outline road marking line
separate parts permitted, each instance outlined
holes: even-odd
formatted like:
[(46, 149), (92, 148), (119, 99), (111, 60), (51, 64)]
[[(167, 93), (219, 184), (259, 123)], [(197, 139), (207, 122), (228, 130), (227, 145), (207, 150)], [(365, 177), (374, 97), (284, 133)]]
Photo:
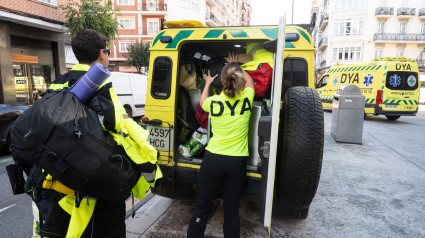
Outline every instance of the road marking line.
[(17, 204), (12, 204), (14, 205), (11, 205), (7, 207), (0, 209), (0, 213), (16, 205)]

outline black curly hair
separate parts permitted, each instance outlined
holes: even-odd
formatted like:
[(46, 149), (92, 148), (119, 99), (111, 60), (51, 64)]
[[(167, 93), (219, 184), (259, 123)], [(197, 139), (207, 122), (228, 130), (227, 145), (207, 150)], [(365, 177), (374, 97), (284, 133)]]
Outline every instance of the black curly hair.
[(89, 29), (84, 29), (75, 34), (72, 40), (72, 48), (75, 55), (77, 59), (80, 63), (85, 63), (90, 64), (97, 60), (99, 55), (99, 51), (106, 48), (107, 44), (107, 38), (103, 35), (96, 31)]

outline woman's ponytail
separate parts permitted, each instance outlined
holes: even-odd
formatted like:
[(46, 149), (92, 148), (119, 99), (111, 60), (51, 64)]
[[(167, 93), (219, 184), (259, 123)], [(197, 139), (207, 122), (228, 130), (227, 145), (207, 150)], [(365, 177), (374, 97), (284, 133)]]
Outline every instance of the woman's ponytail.
[(223, 67), (221, 74), (221, 78), (223, 85), (223, 90), (224, 94), (228, 96), (233, 98), (236, 94), (238, 94), (243, 90), (245, 81), (243, 76), (243, 72), (241, 68), (238, 63), (234, 62), (230, 62)]

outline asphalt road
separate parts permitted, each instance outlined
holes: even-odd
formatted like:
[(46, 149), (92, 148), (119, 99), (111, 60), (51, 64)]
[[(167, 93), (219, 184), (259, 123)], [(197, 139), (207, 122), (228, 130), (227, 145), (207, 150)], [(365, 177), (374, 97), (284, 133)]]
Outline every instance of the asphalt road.
[(15, 195), (12, 194), (11, 186), (6, 171), (5, 167), (9, 164), (13, 163), (11, 157), (7, 155), (0, 155), (0, 225), (0, 237), (5, 238), (15, 238), (32, 237), (32, 226), (33, 219), (32, 214), (31, 199), (27, 194)]

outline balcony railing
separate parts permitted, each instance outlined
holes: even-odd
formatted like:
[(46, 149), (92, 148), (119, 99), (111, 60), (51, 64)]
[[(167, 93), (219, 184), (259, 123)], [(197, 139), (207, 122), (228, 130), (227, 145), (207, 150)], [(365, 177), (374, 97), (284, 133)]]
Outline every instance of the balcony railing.
[(215, 22), (216, 20), (216, 16), (215, 18), (214, 14), (210, 13), (211, 14), (207, 14), (206, 17), (207, 20), (211, 20)]
[(322, 16), (321, 19), (319, 26), (321, 26), (324, 21), (329, 20), (329, 18), (328, 14), (326, 14)]
[(419, 8), (418, 15), (419, 16), (425, 16), (425, 8), (421, 8), (420, 10)]
[(319, 42), (318, 46), (320, 49), (322, 45), (327, 44), (328, 40), (327, 41), (327, 37), (322, 37), (324, 38), (321, 38)]
[(140, 3), (138, 7), (139, 9), (139, 10), (146, 11), (167, 11), (167, 4), (142, 4), (142, 9), (140, 9), (140, 5)]
[(392, 7), (378, 7), (379, 8), (376, 8), (375, 13), (376, 17), (378, 15), (393, 15), (394, 13), (394, 8)]
[(425, 41), (425, 35), (421, 34), (414, 34), (412, 33), (408, 34), (388, 33), (375, 33), (374, 36), (374, 41)]
[(416, 8), (399, 8), (397, 11), (397, 16), (414, 16), (416, 12)]

